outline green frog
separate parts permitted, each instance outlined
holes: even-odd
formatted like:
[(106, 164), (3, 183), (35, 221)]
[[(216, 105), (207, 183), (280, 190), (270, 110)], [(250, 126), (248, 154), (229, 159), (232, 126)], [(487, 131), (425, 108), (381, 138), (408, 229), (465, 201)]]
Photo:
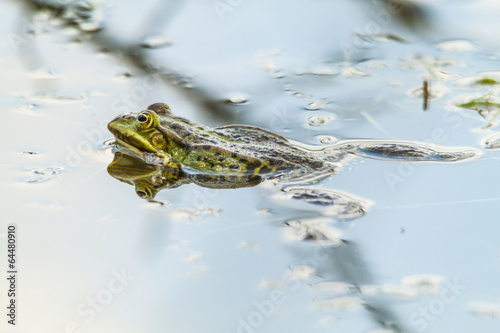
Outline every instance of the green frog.
[(269, 178), (287, 173), (299, 178), (305, 175), (317, 179), (317, 175), (327, 176), (335, 172), (345, 157), (350, 154), (377, 159), (415, 161), (457, 161), (478, 156), (480, 152), (474, 149), (458, 149), (450, 150), (446, 148), (399, 141), (367, 140), (351, 140), (341, 141), (331, 146), (319, 147), (307, 147), (290, 141), (280, 135), (261, 128), (244, 125), (230, 125), (212, 128), (175, 115), (167, 104), (157, 103), (136, 114), (126, 114), (118, 116), (107, 125), (109, 129), (115, 137), (117, 145), (125, 148), (128, 153), (133, 153), (147, 163), (168, 165), (190, 174), (205, 174), (229, 176), (259, 176)]
[(116, 143), (149, 163), (157, 163), (179, 167), (187, 173), (205, 173), (203, 174), (270, 176), (293, 170), (325, 170), (334, 171), (338, 157), (331, 155), (326, 159), (319, 158), (312, 152), (294, 145), (282, 136), (261, 128), (243, 125), (230, 125), (213, 128), (192, 122), (187, 119), (174, 115), (167, 104), (159, 103), (152, 105), (135, 115), (127, 114), (118, 116), (107, 125), (109, 129), (115, 137)]

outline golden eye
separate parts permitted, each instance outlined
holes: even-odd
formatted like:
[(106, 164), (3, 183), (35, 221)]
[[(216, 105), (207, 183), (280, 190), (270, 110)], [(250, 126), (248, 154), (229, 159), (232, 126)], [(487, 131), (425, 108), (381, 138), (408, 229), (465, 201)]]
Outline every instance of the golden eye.
[(150, 113), (146, 111), (141, 111), (137, 116), (135, 120), (135, 125), (138, 130), (145, 130), (151, 127), (154, 119)]

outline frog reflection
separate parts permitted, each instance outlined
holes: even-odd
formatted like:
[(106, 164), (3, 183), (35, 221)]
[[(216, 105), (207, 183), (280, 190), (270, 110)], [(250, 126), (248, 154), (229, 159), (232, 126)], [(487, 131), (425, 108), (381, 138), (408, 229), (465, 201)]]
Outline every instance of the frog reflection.
[(130, 155), (117, 151), (114, 156), (114, 160), (108, 165), (107, 170), (111, 176), (123, 182), (134, 186), (138, 197), (152, 201), (160, 190), (178, 187), (185, 184), (194, 183), (200, 186), (215, 189), (231, 189), (256, 186), (262, 182), (263, 178), (259, 176), (250, 175), (242, 176), (232, 176), (201, 174), (187, 174), (178, 167), (170, 165), (166, 165), (148, 164), (138, 157)]

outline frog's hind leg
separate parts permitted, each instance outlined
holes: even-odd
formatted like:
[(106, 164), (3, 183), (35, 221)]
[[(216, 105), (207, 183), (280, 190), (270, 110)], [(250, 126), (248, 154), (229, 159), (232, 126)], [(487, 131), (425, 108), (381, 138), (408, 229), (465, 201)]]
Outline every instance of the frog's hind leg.
[(421, 162), (425, 161), (438, 162), (455, 162), (474, 158), (481, 155), (481, 151), (475, 148), (463, 147), (448, 148), (440, 146), (434, 145), (403, 141), (381, 140), (350, 140), (346, 141), (342, 141), (329, 148), (337, 154), (340, 151), (362, 157), (383, 160), (398, 160), (414, 162)]

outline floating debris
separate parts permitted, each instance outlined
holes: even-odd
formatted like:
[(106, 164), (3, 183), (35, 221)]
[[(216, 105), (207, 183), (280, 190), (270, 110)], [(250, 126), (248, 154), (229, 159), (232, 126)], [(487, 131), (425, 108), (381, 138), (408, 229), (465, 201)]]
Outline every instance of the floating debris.
[(351, 296), (346, 296), (342, 297), (338, 297), (327, 299), (318, 300), (315, 302), (318, 307), (325, 309), (355, 310), (361, 307), (364, 303), (359, 297)]
[(357, 78), (369, 76), (372, 76), (373, 74), (368, 72), (357, 69), (353, 67), (349, 67), (345, 69), (344, 69), (342, 73), (346, 78)]
[(55, 79), (59, 77), (60, 76), (56, 75), (54, 71), (50, 68), (38, 68), (31, 71), (30, 72), (31, 76), (36, 79)]
[(21, 153), (29, 155), (36, 155), (40, 153), (36, 151), (24, 151)]
[(413, 288), (417, 288), (417, 289), (422, 291), (429, 295), (436, 295), (442, 282), (445, 280), (445, 277), (439, 275), (421, 274), (413, 275), (402, 278), (402, 285)]
[(380, 286), (380, 292), (384, 294), (410, 300), (415, 299), (418, 295), (418, 293), (416, 289), (408, 286), (403, 285), (391, 284), (388, 284)]
[(341, 233), (337, 230), (328, 224), (332, 221), (327, 218), (315, 218), (313, 219), (287, 221), (285, 224), (291, 228), (285, 229), (285, 239), (292, 241), (302, 241), (304, 240), (324, 243), (339, 244), (342, 242)]
[(195, 261), (201, 259), (202, 255), (202, 253), (197, 251), (191, 251), (185, 258), (184, 256), (184, 261), (190, 262)]
[(427, 82), (427, 88), (425, 85), (425, 80), (424, 85), (420, 87), (408, 91), (408, 94), (412, 97), (419, 99), (424, 99), (424, 107), (426, 98), (427, 100), (427, 105), (429, 100), (436, 99), (440, 98), (450, 91), (445, 85), (441, 84), (437, 84), (429, 85)]
[(31, 97), (32, 100), (44, 102), (63, 103), (80, 102), (84, 100), (85, 98), (85, 93), (81, 93), (75, 92), (76, 93), (68, 92), (60, 92), (56, 94), (44, 94), (36, 95)]
[(318, 67), (313, 69), (308, 73), (306, 72), (301, 74), (309, 74), (319, 76), (335, 76), (340, 74), (340, 73), (339, 69), (335, 67), (330, 67), (324, 66), (322, 67)]
[[(465, 102), (457, 102), (458, 107), (464, 108), (472, 110), (476, 112), (488, 122), (482, 127), (483, 129), (491, 127), (493, 123), (498, 117), (500, 114), (500, 98), (496, 96), (490, 94), (486, 94), (476, 98), (474, 98)], [(469, 96), (471, 95), (460, 96), (460, 99), (465, 100), (478, 95)], [(488, 119), (487, 115), (489, 115), (492, 111), (496, 112)]]
[(246, 94), (240, 93), (231, 93), (225, 100), (225, 102), (229, 104), (244, 104), (248, 102), (249, 98)]
[(308, 119), (308, 125), (313, 126), (323, 126), (329, 124), (333, 119), (334, 121), (335, 117), (331, 115), (315, 115), (317, 116), (312, 116), (309, 118)]
[(114, 78), (119, 81), (124, 81), (132, 77), (132, 74), (128, 72), (124, 72), (124, 73), (119, 74)]
[(220, 213), (220, 208), (216, 207), (202, 206), (198, 208), (184, 207), (178, 207), (168, 214), (173, 218), (181, 220), (195, 220), (199, 219), (203, 215), (211, 215), (216, 216)]
[(314, 111), (319, 110), (325, 107), (327, 105), (321, 102), (310, 102), (305, 108), (305, 110)]
[(498, 133), (496, 134), (491, 136), (486, 139), (484, 143), (484, 148), (489, 150), (498, 149), (500, 148), (500, 133)]
[(353, 35), (361, 39), (366, 41), (387, 42), (391, 42), (406, 43), (407, 41), (401, 37), (398, 36), (393, 34), (388, 33), (370, 34), (354, 33)]
[(317, 283), (313, 285), (313, 288), (318, 290), (321, 291), (329, 292), (342, 293), (347, 293), (356, 292), (358, 289), (355, 285), (342, 282), (331, 281), (329, 282), (323, 282)]
[(491, 87), (500, 84), (500, 71), (488, 71), (490, 72), (485, 72), (470, 76), (466, 76), (458, 79), (454, 81), (454, 86), (458, 88), (469, 88), (473, 89), (483, 87)]
[(90, 33), (94, 33), (103, 29), (104, 24), (103, 23), (104, 15), (101, 1), (97, 1), (83, 0), (85, 1), (80, 1), (74, 5), (70, 6), (67, 6), (63, 18), (70, 22), (77, 24), (81, 31)]
[(158, 35), (153, 35), (145, 38), (141, 44), (141, 47), (151, 49), (164, 47), (169, 46), (173, 44), (172, 40), (164, 36)]
[(22, 112), (32, 113), (33, 114), (38, 114), (38, 112), (36, 112), (38, 108), (38, 105), (36, 104), (31, 103), (27, 103), (25, 104), (21, 104), (17, 109)]
[(323, 144), (332, 144), (338, 141), (338, 139), (332, 136), (331, 136), (322, 135), (317, 137), (320, 143)]
[(424, 80), (423, 85), (423, 109), (424, 111), (428, 109), (430, 97), (428, 81), (426, 80)]
[(283, 290), (286, 288), (286, 284), (284, 281), (280, 280), (272, 280), (262, 279), (260, 283), (259, 284), (259, 288), (260, 290), (271, 289), (271, 290), (278, 289)]
[(27, 184), (28, 183), (39, 183), (47, 181), (54, 178), (56, 176), (61, 174), (64, 170), (64, 168), (57, 166), (58, 167), (38, 168), (32, 167), (28, 169), (29, 172), (35, 175), (34, 177), (26, 179)]
[(210, 270), (210, 266), (206, 265), (196, 265), (198, 266), (193, 266), (190, 271), (186, 274), (189, 277), (196, 276), (205, 274), (206, 273)]
[(245, 248), (252, 250), (256, 250), (260, 247), (257, 244), (249, 241), (242, 240), (238, 245), (237, 247), (238, 249)]
[(316, 271), (313, 267), (306, 265), (293, 265), (289, 267), (290, 271), (289, 274), (289, 278), (294, 279), (298, 279), (306, 281), (310, 280), (314, 275)]
[(308, 94), (297, 92), (293, 94), (295, 97), (300, 98), (306, 100), (308, 100), (311, 96)]
[(475, 50), (475, 46), (470, 41), (464, 40), (450, 40), (448, 41), (441, 42), (436, 45), (436, 46), (443, 51), (448, 52), (454, 52), (452, 53), (458, 52), (471, 51)]
[(484, 316), (492, 318), (500, 318), (500, 303), (494, 304), (496, 303), (474, 302), (470, 302), (468, 305), (469, 311), (470, 311), (475, 314)]
[(348, 219), (360, 217), (367, 211), (370, 205), (369, 203), (365, 201), (346, 194), (339, 191), (335, 191), (327, 189), (315, 188), (310, 188), (302, 186), (298, 186), (296, 187), (288, 187), (284, 189), (282, 193), (276, 195), (275, 197), (284, 199), (290, 201), (294, 201), (309, 205), (318, 206), (323, 208), (322, 214), (329, 216), (335, 216), (341, 219)]

